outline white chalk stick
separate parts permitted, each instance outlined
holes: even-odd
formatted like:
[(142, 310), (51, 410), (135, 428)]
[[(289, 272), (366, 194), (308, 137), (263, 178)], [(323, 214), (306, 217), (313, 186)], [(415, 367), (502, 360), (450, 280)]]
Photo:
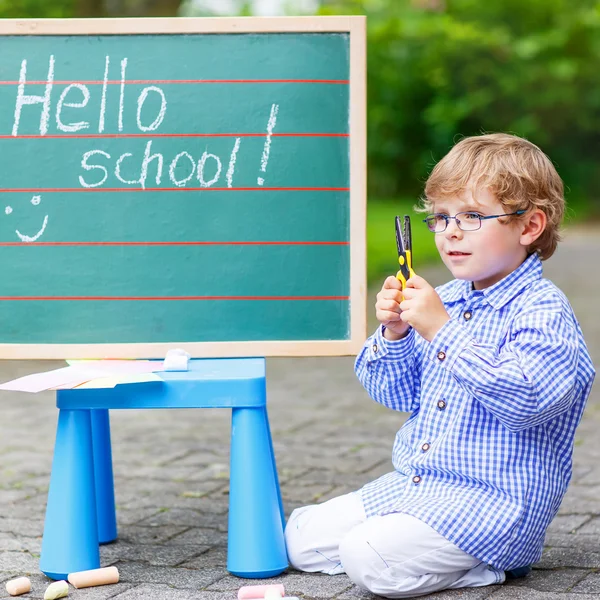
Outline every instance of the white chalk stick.
[(60, 598), (64, 597), (68, 595), (68, 583), (62, 579), (61, 581), (57, 581), (49, 585), (46, 589), (44, 595), (44, 600), (56, 600)]
[(72, 573), (68, 575), (68, 582), (76, 588), (83, 588), (118, 583), (119, 579), (119, 573), (117, 567), (112, 566), (110, 567), (102, 568)]
[(6, 590), (11, 596), (15, 596), (23, 594), (29, 592), (31, 589), (31, 583), (28, 577), (21, 577), (16, 579), (11, 580), (6, 583)]
[(283, 596), (283, 594), (279, 589), (275, 588), (269, 588), (265, 590), (264, 596), (264, 600), (281, 600)]

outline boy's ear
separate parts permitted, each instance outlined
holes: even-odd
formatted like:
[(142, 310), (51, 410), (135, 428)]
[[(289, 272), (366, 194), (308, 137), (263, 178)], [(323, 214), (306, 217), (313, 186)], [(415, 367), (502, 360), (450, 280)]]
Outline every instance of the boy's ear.
[(546, 228), (547, 220), (546, 214), (540, 209), (535, 209), (534, 211), (527, 215), (521, 223), (522, 225), (522, 230), (520, 242), (522, 245), (527, 246), (531, 245), (536, 240), (537, 240)]

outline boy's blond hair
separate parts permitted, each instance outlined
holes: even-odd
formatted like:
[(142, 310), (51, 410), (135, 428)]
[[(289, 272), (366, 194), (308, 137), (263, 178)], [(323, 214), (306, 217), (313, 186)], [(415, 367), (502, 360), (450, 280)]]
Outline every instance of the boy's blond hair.
[[(497, 133), (462, 138), (435, 167), (427, 180), (420, 210), (432, 213), (435, 202), (447, 197), (461, 194), (469, 188), (475, 197), (476, 188), (488, 187), (495, 195), (507, 213), (538, 208), (546, 214), (547, 224), (542, 234), (528, 249), (529, 254), (536, 252), (543, 261), (553, 255), (560, 237), (559, 228), (563, 218), (565, 207), (563, 183), (549, 158), (534, 144), (522, 138), (510, 134)], [(514, 216), (502, 220), (506, 222), (522, 217)]]

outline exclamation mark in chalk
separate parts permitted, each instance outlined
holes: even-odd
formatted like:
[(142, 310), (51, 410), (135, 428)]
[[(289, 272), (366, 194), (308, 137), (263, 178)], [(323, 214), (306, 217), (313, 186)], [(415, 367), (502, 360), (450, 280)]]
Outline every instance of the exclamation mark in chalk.
[[(264, 146), (261, 162), (261, 173), (266, 173), (266, 170), (269, 158), (271, 142), (271, 136), (276, 124), (278, 109), (279, 111), (279, 105), (273, 103), (267, 127), (267, 135)], [(260, 186), (264, 185), (264, 178), (259, 176), (257, 182)]]

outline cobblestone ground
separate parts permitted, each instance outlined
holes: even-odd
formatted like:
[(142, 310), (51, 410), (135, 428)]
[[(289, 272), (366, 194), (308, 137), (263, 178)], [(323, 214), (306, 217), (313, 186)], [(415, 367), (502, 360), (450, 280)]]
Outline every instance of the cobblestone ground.
[[(121, 584), (70, 591), (70, 597), (94, 600), (116, 597), (120, 600), (150, 598), (170, 600), (196, 599), (215, 600), (235, 598), (239, 586), (253, 582), (232, 577), (225, 569), (228, 490), (229, 410), (157, 411), (115, 411), (111, 415), (119, 540), (101, 548), (102, 566), (117, 565), (121, 575)], [(405, 417), (372, 403), (355, 379), (352, 358), (268, 359), (268, 390), (270, 417), (286, 513), (300, 505), (322, 501), (354, 489), (391, 469), (391, 450), (394, 434)], [(6, 595), (3, 582), (16, 576), (31, 574), (33, 590), (28, 597), (41, 598), (50, 581), (37, 570), (57, 414), (52, 393), (33, 395), (1, 393), (0, 404), (0, 596)], [(573, 482), (559, 512), (548, 533), (544, 555), (528, 578), (500, 586), (437, 593), (429, 597), (440, 599), (598, 599), (600, 595), (600, 393), (596, 386), (577, 436)], [(557, 255), (546, 264), (545, 273), (567, 293), (581, 322), (596, 364), (600, 355), (600, 321), (597, 317), (600, 288), (596, 262), (600, 254), (600, 231), (571, 231)], [(324, 599), (359, 600), (373, 597), (358, 590), (346, 576), (305, 575), (292, 570), (273, 580), (283, 582), (289, 595)], [(59, 366), (58, 362), (0, 362), (0, 381)], [(419, 271), (435, 285), (449, 277), (441, 268)]]

